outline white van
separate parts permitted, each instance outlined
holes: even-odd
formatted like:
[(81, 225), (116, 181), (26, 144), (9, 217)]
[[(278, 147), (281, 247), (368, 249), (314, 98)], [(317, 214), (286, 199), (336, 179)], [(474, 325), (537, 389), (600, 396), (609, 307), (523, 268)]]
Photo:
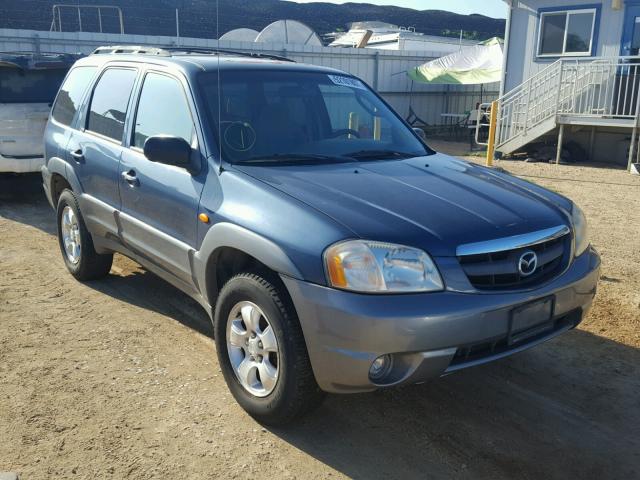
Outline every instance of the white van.
[(51, 105), (66, 73), (79, 56), (66, 54), (43, 54), (12, 52), (0, 52), (0, 173), (11, 172), (15, 173), (38, 172), (44, 163), (43, 150), (43, 136)]

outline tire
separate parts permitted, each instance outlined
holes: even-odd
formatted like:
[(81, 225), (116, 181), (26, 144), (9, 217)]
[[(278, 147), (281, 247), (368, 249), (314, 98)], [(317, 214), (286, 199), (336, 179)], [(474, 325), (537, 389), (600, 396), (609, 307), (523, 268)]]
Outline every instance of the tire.
[[(284, 425), (312, 411), (321, 404), (325, 394), (318, 386), (314, 376), (300, 325), (292, 304), (278, 277), (270, 274), (242, 273), (229, 280), (221, 290), (214, 312), (214, 330), (218, 360), (227, 385), (240, 406), (259, 422), (273, 426)], [(256, 355), (255, 359), (262, 358), (260, 364), (269, 360), (268, 365), (277, 364), (277, 379), (272, 389), (268, 391), (269, 382), (262, 383), (260, 375), (262, 365), (253, 363), (250, 344), (242, 351), (229, 342), (228, 333), (237, 325), (236, 332), (246, 330), (245, 342), (253, 342), (250, 329), (243, 321), (244, 307), (250, 308), (257, 307), (261, 316), (257, 322), (262, 333), (257, 334), (257, 338), (264, 339), (270, 325), (277, 341), (277, 354), (275, 358), (264, 350), (262, 355)], [(250, 360), (254, 373), (243, 377), (258, 378), (251, 392), (243, 384), (232, 363), (232, 357)], [(255, 385), (264, 386), (259, 392)]]
[[(101, 278), (107, 275), (111, 268), (113, 260), (113, 254), (99, 254), (95, 251), (91, 235), (87, 229), (75, 196), (72, 191), (65, 189), (60, 196), (57, 205), (57, 231), (59, 243), (63, 259), (68, 270), (78, 281), (86, 281)], [(78, 249), (72, 249), (75, 255), (71, 255), (65, 246), (65, 236), (62, 231), (71, 223), (67, 221), (70, 217), (74, 219), (70, 222), (75, 226), (71, 228), (74, 244), (80, 244)], [(63, 219), (64, 214), (67, 220)]]

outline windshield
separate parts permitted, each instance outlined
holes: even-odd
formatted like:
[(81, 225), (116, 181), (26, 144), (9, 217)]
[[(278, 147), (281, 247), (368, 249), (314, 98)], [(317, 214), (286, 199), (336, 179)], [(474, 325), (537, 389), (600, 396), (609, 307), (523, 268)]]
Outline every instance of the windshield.
[(67, 68), (34, 70), (25, 70), (20, 68), (10, 67), (0, 67), (0, 103), (52, 103), (68, 70)]
[(330, 160), (347, 161), (373, 159), (377, 160), (415, 157), (432, 153), (380, 99), (362, 82), (352, 77), (311, 72), (231, 70), (220, 70), (220, 102), (218, 102), (218, 72), (201, 73), (199, 82), (216, 135), (220, 135), (223, 157), (231, 163), (304, 161), (314, 163)]

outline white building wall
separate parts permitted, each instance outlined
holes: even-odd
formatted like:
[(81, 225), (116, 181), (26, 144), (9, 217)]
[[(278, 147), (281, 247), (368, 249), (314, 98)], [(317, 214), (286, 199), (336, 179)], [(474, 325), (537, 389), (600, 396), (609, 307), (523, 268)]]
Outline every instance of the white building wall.
[(556, 58), (537, 58), (538, 32), (538, 9), (551, 7), (560, 9), (567, 7), (601, 5), (600, 23), (596, 27), (598, 31), (598, 44), (596, 50), (596, 56), (613, 57), (620, 55), (624, 16), (624, 2), (621, 10), (612, 10), (612, 0), (520, 0), (512, 15), (505, 88), (505, 92), (511, 90), (558, 59)]
[[(480, 86), (456, 86), (412, 84), (405, 71), (440, 56), (438, 52), (426, 51), (389, 51), (365, 49), (344, 49), (298, 45), (270, 44), (247, 42), (228, 42), (205, 39), (154, 36), (107, 34), (87, 32), (54, 32), (8, 29), (0, 29), (0, 51), (33, 51), (88, 54), (101, 45), (140, 45), (205, 47), (252, 51), (286, 56), (298, 62), (330, 67), (346, 71), (361, 78), (374, 88), (405, 118), (409, 115), (409, 105), (427, 123), (434, 125), (443, 123), (441, 113), (463, 113), (473, 109), (476, 102), (480, 100)], [(485, 100), (497, 98), (498, 84), (485, 86)]]

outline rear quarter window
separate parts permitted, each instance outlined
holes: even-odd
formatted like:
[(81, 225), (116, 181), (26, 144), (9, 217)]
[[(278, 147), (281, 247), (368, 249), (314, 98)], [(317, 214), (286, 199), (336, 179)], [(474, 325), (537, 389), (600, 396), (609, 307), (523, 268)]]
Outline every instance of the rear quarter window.
[(62, 69), (26, 70), (20, 68), (10, 67), (0, 67), (0, 103), (52, 103), (68, 70)]
[(77, 112), (83, 97), (96, 70), (96, 67), (77, 67), (72, 70), (62, 86), (55, 103), (52, 114), (53, 118), (58, 122), (68, 126), (72, 123), (74, 117)]

